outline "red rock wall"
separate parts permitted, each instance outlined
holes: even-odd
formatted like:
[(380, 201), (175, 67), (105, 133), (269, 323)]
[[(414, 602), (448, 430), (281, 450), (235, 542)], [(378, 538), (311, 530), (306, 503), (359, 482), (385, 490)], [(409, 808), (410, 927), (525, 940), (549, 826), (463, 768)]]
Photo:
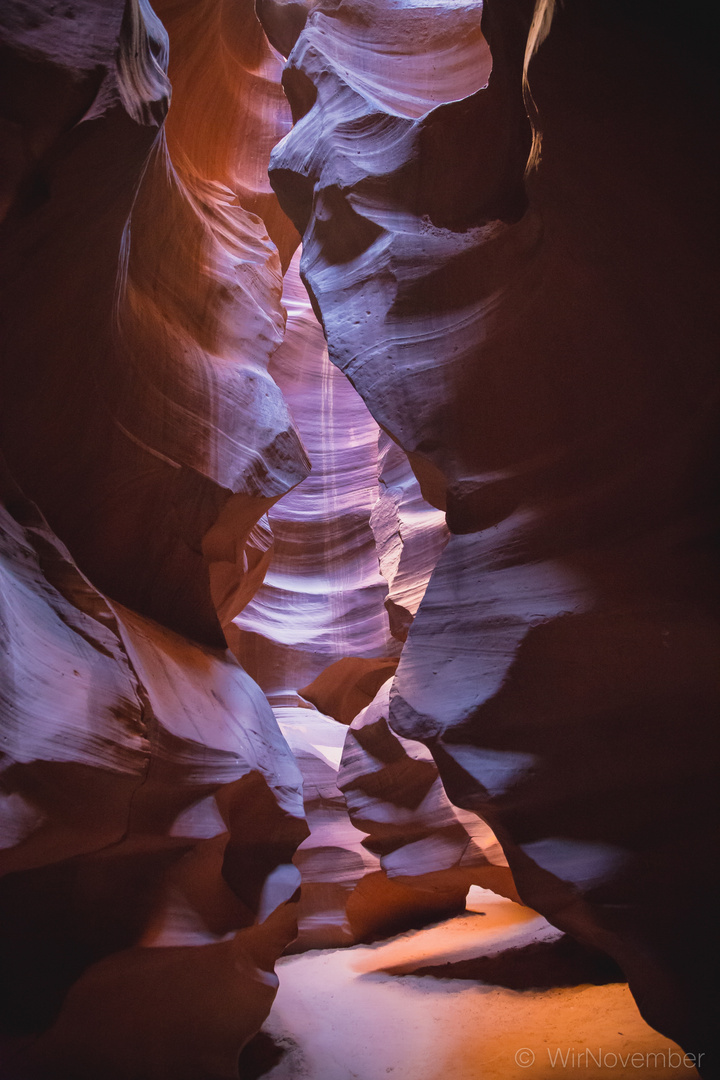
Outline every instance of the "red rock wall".
[[(419, 768), (432, 791), (408, 802), (404, 770), (381, 769), (383, 780), (378, 780), (378, 760), (412, 759), (386, 727), (388, 681), (395, 672), (400, 642), (405, 636), (447, 536), (443, 514), (424, 502), (405, 455), (388, 441), (347, 379), (328, 360), (324, 338), (298, 274), (299, 251), (285, 274), (283, 300), (288, 313), (285, 339), (273, 356), (269, 369), (285, 396), (313, 465), (311, 474), (268, 512), (274, 542), (264, 583), (243, 610), (223, 627), (233, 652), (264, 689), (303, 774), (305, 809), (311, 831), (295, 857), (302, 874), (298, 938), (291, 949), (348, 945), (462, 911), (470, 883), (492, 884), (515, 896), (510, 873), (490, 831), (475, 821), (484, 841), (477, 847), (447, 802), (431, 758)], [(377, 792), (379, 782), (383, 791), (370, 813), (355, 812), (364, 786)], [(366, 737), (371, 729), (361, 717), (373, 707), (374, 726), (384, 731), (373, 752)], [(382, 818), (394, 842), (378, 843), (373, 816)], [(430, 871), (420, 852), (419, 838), (436, 851)], [(347, 735), (357, 716), (365, 736)], [(353, 746), (351, 775), (346, 777), (345, 753)], [(495, 844), (494, 866), (482, 850)], [(416, 743), (412, 752), (430, 756)]]
[[(13, 475), (98, 586), (135, 609), (203, 642), (224, 646), (211, 598), (201, 541), (231, 493), (251, 501), (251, 522), (305, 474), (308, 466), (278, 388), (267, 374), (267, 359), (283, 338), (279, 258), (261, 219), (244, 208), (224, 175), (214, 176), (195, 145), (185, 146), (182, 126), (172, 134), (170, 155), (162, 126), (171, 90), (161, 67), (167, 59), (168, 37), (148, 7), (95, 8), (89, 4), (71, 20), (54, 8), (23, 16), (31, 29), (14, 26), (12, 4), (8, 12), (8, 124), (16, 134), (16, 191), (3, 224), (2, 293), (6, 344), (2, 406), (3, 449)], [(45, 136), (43, 98), (44, 82), (54, 87), (57, 128)], [(183, 58), (181, 41), (177, 58), (192, 69), (198, 58), (191, 52)], [(273, 125), (268, 144), (283, 131)], [(270, 145), (258, 151), (266, 161)], [(176, 110), (183, 109), (182, 86)]]
[[(267, 1016), (277, 984), (272, 965), (303, 923), (296, 947), (351, 943), (458, 909), (471, 880), (513, 894), (499, 839), (523, 898), (559, 926), (616, 957), (648, 1021), (709, 1061), (714, 1024), (712, 828), (720, 656), (710, 502), (717, 393), (713, 212), (711, 29), (699, 6), (509, 0), (421, 2), (258, 0), (269, 40), (289, 57), (283, 77), (292, 119), (278, 85), (282, 64), (263, 36), (249, 0), (160, 0), (156, 15), (145, 2), (8, 3), (2, 8), (0, 91), (3, 152), (0, 241), (2, 519), (0, 577), (0, 931), (3, 1045), (7, 1078), (235, 1077), (238, 1053)], [(331, 367), (290, 259), (302, 233), (302, 275), (325, 334)], [(275, 506), (308, 472), (307, 448), (317, 472)]]
[[(6, 162), (0, 264), (3, 341), (0, 444), (3, 453), (0, 606), (0, 944), (3, 1077), (236, 1077), (238, 1054), (268, 1013), (277, 986), (273, 963), (295, 935), (298, 874), (291, 857), (306, 833), (299, 772), (263, 692), (227, 650), (218, 615), (232, 618), (257, 588), (267, 561), (268, 533), (258, 523), (271, 503), (305, 475), (309, 465), (281, 394), (266, 367), (285, 330), (280, 259), (262, 216), (287, 248), (294, 234), (267, 185), (267, 157), (290, 120), (277, 109), (279, 67), (248, 4), (233, 7), (221, 55), (243, 85), (232, 110), (233, 134), (221, 147), (198, 115), (193, 73), (209, 67), (206, 39), (185, 30), (202, 5), (173, 6), (168, 18), (177, 84), (174, 125), (163, 129), (170, 95), (167, 34), (148, 4), (140, 3), (3, 5), (2, 121)], [(230, 92), (211, 78), (210, 96)]]
[[(502, 843), (523, 898), (557, 924), (619, 959), (646, 1019), (693, 1051), (710, 1053), (715, 979), (704, 946), (714, 925), (712, 832), (720, 662), (713, 535), (713, 448), (717, 411), (716, 263), (709, 242), (709, 222), (716, 220), (710, 28), (699, 5), (554, 3), (486, 2), (481, 24), (493, 58), (474, 88), (457, 79), (442, 105), (421, 92), (409, 108), (394, 76), (420, 52), (430, 73), (448, 25), (456, 51), (442, 51), (444, 73), (464, 68), (469, 25), (480, 27), (481, 4), (392, 7), (358, 1), (315, 5), (289, 57), (285, 79), (297, 123), (273, 155), (270, 178), (303, 237), (302, 274), (323, 322), (331, 358), (352, 381), (380, 425), (408, 454), (428, 500), (446, 509), (450, 535), (408, 636), (391, 693), (390, 724), (399, 735), (427, 742), (451, 799), (489, 821)], [(680, 857), (687, 870), (680, 885), (671, 870)]]
[[(88, 3), (82, 10), (11, 5), (4, 11), (6, 188), (2, 226), (3, 394), (2, 732), (0, 893), (3, 1031), (12, 1080), (21, 1076), (233, 1076), (238, 1053), (265, 1018), (276, 989), (273, 962), (302, 928), (294, 948), (366, 939), (461, 908), (472, 868), (489, 864), (478, 847), (458, 880), (455, 849), (427, 881), (394, 885), (350, 818), (337, 778), (347, 726), (396, 667), (398, 651), (447, 534), (440, 513), (423, 503), (404, 456), (379, 443), (379, 428), (344, 376), (329, 364), (322, 334), (292, 262), (283, 287), (281, 272), (299, 238), (268, 185), (267, 164), (272, 147), (291, 127), (280, 85), (281, 61), (268, 45), (250, 4), (162, 3), (156, 16), (145, 3), (107, 9)], [(434, 794), (407, 837), (448, 828), (435, 767), (428, 761)], [(342, 658), (337, 717), (319, 713), (299, 694), (318, 677), (323, 705)], [(305, 446), (315, 458), (315, 473), (277, 510), (272, 504), (309, 471)], [(290, 863), (305, 833), (299, 763), (312, 833)], [(226, 638), (250, 674), (225, 650)], [(373, 772), (354, 757), (355, 774)], [(276, 706), (275, 717), (253, 674)], [(407, 862), (390, 873), (414, 874)]]

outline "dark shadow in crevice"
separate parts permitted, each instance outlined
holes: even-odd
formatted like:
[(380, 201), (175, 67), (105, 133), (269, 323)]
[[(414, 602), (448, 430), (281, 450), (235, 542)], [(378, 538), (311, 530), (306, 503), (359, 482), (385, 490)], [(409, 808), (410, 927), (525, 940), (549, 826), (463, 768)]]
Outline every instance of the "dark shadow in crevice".
[[(240, 1080), (258, 1080), (272, 1071), (279, 1062), (289, 1054), (297, 1059), (301, 1054), (299, 1047), (293, 1040), (285, 1036), (273, 1036), (262, 1029), (248, 1042), (239, 1056), (238, 1065), (238, 1073)], [(294, 1074), (299, 1078), (307, 1074), (300, 1066), (298, 1061), (298, 1068)]]
[(440, 979), (471, 980), (515, 990), (546, 989), (575, 986), (584, 984), (601, 985), (627, 981), (622, 970), (610, 957), (578, 942), (566, 934), (550, 942), (536, 942), (521, 948), (509, 949), (495, 955), (481, 956), (439, 965), (420, 967), (411, 972), (403, 971), (414, 976), (429, 976)]

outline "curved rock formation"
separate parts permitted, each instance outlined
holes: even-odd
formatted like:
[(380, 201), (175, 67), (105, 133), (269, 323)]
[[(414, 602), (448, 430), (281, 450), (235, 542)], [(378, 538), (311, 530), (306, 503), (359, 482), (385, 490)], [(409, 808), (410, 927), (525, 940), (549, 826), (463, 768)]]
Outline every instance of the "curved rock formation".
[(383, 432), (379, 437), (380, 484), (379, 499), (373, 508), (371, 523), (376, 541), (381, 571), (388, 582), (388, 595), (385, 602), (393, 635), (403, 641), (416, 614), (433, 570), (449, 537), (444, 514), (424, 500), (406, 454)]
[[(267, 372), (267, 360), (284, 333), (279, 259), (260, 218), (239, 206), (236, 194), (210, 173), (195, 146), (185, 147), (183, 126), (173, 135), (177, 164), (169, 158), (162, 129), (170, 89), (162, 68), (167, 59), (167, 36), (150, 8), (145, 4), (86, 7), (78, 20), (49, 4), (28, 15), (19, 3), (6, 9), (7, 123), (18, 136), (11, 172), (16, 178), (3, 225), (0, 277), (4, 331), (2, 447), (13, 475), (97, 586), (129, 606), (206, 644), (225, 646), (211, 599), (201, 542), (233, 492), (249, 504), (249, 530), (272, 501), (303, 477), (308, 466), (281, 396)], [(55, 97), (53, 125), (49, 130), (42, 102), (50, 92)], [(177, 58), (192, 69), (194, 54), (181, 56)]]
[(12, 512), (2, 509), (2, 729), (0, 894), (3, 1030), (13, 1033), (47, 1031), (32, 1047), (29, 1059), (13, 1063), (16, 1076), (233, 1076), (238, 1053), (263, 1020), (274, 997), (273, 962), (296, 933), (294, 906), (288, 904), (300, 881), (291, 856), (306, 832), (297, 770), (263, 694), (228, 653), (202, 647), (106, 599), (89, 584), (33, 506), (7, 481), (2, 496)]
[[(255, 596), (224, 630), (234, 652), (266, 692), (303, 775), (305, 809), (311, 832), (294, 859), (302, 874), (298, 938), (291, 949), (342, 946), (388, 934), (463, 910), (474, 867), (488, 868), (482, 852), (466, 853), (466, 868), (459, 873), (455, 866), (470, 843), (466, 831), (458, 824), (455, 848), (442, 847), (449, 819), (457, 820), (436, 791), (420, 814), (398, 810), (404, 795), (390, 783), (383, 810), (396, 818), (396, 848), (415, 841), (420, 832), (437, 846), (432, 883), (410, 847), (400, 873), (416, 877), (406, 883), (385, 870), (367, 831), (368, 822), (348, 816), (340, 763), (348, 726), (396, 670), (399, 646), (389, 632), (403, 639), (447, 535), (442, 514), (424, 503), (404, 454), (388, 442), (347, 380), (329, 364), (324, 338), (298, 276), (299, 252), (286, 274), (283, 298), (288, 312), (286, 338), (271, 360), (270, 371), (285, 395), (314, 467), (310, 476), (268, 512), (275, 540), (265, 580)], [(365, 774), (368, 785), (377, 765), (373, 757), (355, 752), (354, 775)], [(483, 877), (513, 892), (507, 868)], [(424, 764), (433, 774), (436, 788), (440, 786), (434, 765)]]
[(329, 363), (322, 333), (298, 276), (299, 253), (286, 274), (283, 300), (288, 314), (285, 340), (273, 355), (270, 371), (284, 395), (313, 465), (310, 475), (269, 512), (274, 541), (272, 561), (259, 592), (225, 630), (231, 648), (275, 704), (297, 704), (299, 690), (332, 663), (346, 656), (383, 657), (399, 651), (389, 632), (384, 603), (388, 585), (380, 573), (371, 516), (378, 494), (378, 428), (362, 401), (340, 372)]
[[(397, 664), (384, 604), (389, 589), (377, 563), (377, 532), (402, 638), (439, 550), (445, 530), (436, 514), (420, 508), (414, 483), (399, 459), (383, 471), (378, 503), (378, 428), (344, 377), (328, 364), (323, 338), (293, 265), (284, 285), (289, 329), (282, 349), (267, 366), (285, 331), (278, 246), (286, 263), (297, 240), (266, 180), (268, 153), (290, 125), (278, 81), (280, 67), (248, 4), (160, 3), (163, 28), (146, 2), (112, 8), (10, 5), (5, 11), (5, 129), (9, 136), (1, 264), (5, 337), (2, 444), (8, 460), (4, 567), (2, 803), (3, 1024), (17, 1053), (11, 1067), (16, 1076), (231, 1076), (239, 1050), (266, 1015), (276, 987), (272, 963), (295, 934), (297, 871), (290, 859), (305, 834), (297, 770), (264, 696), (225, 651), (221, 627), (278, 703), (349, 653), (383, 670), (369, 681), (342, 674), (342, 718), (348, 723)], [(350, 820), (336, 778), (346, 727), (305, 708), (278, 711), (304, 773), (313, 833), (296, 858), (305, 882), (299, 945), (347, 943), (458, 907), (463, 896), (418, 906), (412, 887), (392, 886)], [(317, 462), (315, 475), (273, 517), (279, 540), (268, 584), (240, 619), (270, 564), (273, 540), (265, 510), (307, 472), (307, 460), (273, 374), (284, 389)], [(173, 108), (166, 118), (168, 37), (172, 60)], [(414, 574), (401, 565), (413, 547), (421, 554)], [(311, 716), (320, 736), (298, 739)], [(274, 599), (284, 628), (273, 635)], [(33, 1034), (24, 1052), (16, 1037)]]
[[(298, 936), (287, 951), (297, 952), (315, 948), (336, 948), (355, 944), (367, 936), (368, 921), (350, 921), (350, 908), (359, 886), (369, 875), (379, 875), (379, 860), (362, 845), (366, 835), (352, 824), (342, 792), (338, 789), (338, 772), (347, 730), (343, 725), (313, 709), (289, 706), (275, 708), (277, 720), (302, 773), (305, 812), (310, 832), (297, 851), (294, 861), (301, 875), (302, 884), (298, 908)], [(374, 904), (373, 909), (383, 930), (392, 933), (391, 919)], [(368, 907), (360, 902), (361, 914), (367, 914)]]
[[(6, 0), (0, 14), (0, 316), (2, 320), (0, 532), (0, 1031), (6, 1080), (209, 1080), (237, 1076), (239, 1052), (267, 1015), (277, 984), (272, 965), (285, 948), (353, 943), (459, 909), (469, 881), (513, 889), (488, 827), (498, 836), (523, 899), (564, 929), (621, 963), (646, 1018), (714, 1069), (712, 825), (720, 642), (711, 502), (717, 411), (716, 310), (709, 223), (716, 209), (711, 135), (715, 124), (714, 35), (701, 4), (520, 0), (256, 0), (271, 45), (262, 37), (251, 0), (159, 0), (160, 21), (146, 0)], [(290, 258), (301, 232), (306, 299)], [(268, 185), (266, 166), (277, 139), (271, 177), (292, 225)]]
[(304, 806), (310, 832), (293, 859), (303, 878), (298, 910), (298, 937), (286, 951), (297, 952), (312, 948), (335, 948), (382, 938), (463, 912), (469, 887), (476, 884), (518, 901), (508, 864), (491, 830), (473, 815), (449, 804), (431, 756), (422, 744), (397, 738), (387, 727), (389, 684), (387, 680), (372, 702), (353, 720), (349, 730), (339, 721), (308, 707), (277, 706), (274, 710), (281, 728), (303, 775)]
[(170, 110), (165, 126), (169, 151), (176, 168), (214, 181), (228, 188), (245, 214), (261, 218), (286, 267), (300, 240), (289, 219), (281, 210), (269, 182), (267, 170), (271, 150), (292, 126), (289, 106), (281, 87), (282, 61), (272, 49), (255, 14), (252, 0), (156, 0), (154, 7), (170, 38), (169, 76), (172, 86), (174, 108)]
[(431, 754), (421, 743), (397, 736), (388, 725), (390, 686), (388, 681), (373, 700), (352, 722), (344, 747), (337, 784), (345, 796), (352, 824), (368, 834), (364, 845), (379, 856), (381, 866), (392, 885), (406, 893), (396, 904), (405, 908), (397, 921), (421, 920), (464, 910), (467, 891), (472, 884), (518, 899), (503, 851), (489, 828), (474, 815), (451, 805), (445, 793)]
[[(280, 259), (259, 212), (288, 247), (293, 236), (262, 176), (271, 144), (287, 126), (270, 73), (255, 70), (276, 63), (248, 4), (235, 13), (221, 51), (227, 65), (247, 75), (231, 133), (192, 139), (197, 113), (175, 123), (165, 140), (167, 34), (145, 0), (130, 3), (10, 4), (3, 6), (2, 125), (6, 132), (1, 261), (3, 342), (0, 442), (9, 467), (2, 479), (2, 578), (0, 582), (1, 1017), (5, 1076), (43, 1078), (236, 1077), (238, 1054), (269, 1011), (278, 984), (272, 966), (295, 933), (298, 874), (291, 857), (306, 833), (299, 773), (263, 693), (227, 651), (219, 620), (232, 617), (258, 588), (271, 540), (262, 516), (273, 501), (307, 473), (308, 462), (267, 363), (284, 332)], [(170, 41), (179, 85), (175, 114), (188, 110), (193, 67), (208, 67), (203, 38), (184, 33), (183, 12), (174, 7)], [(259, 129), (255, 145), (237, 150), (243, 131)]]
[[(714, 924), (710, 824), (720, 663), (711, 513), (713, 428), (717, 421), (715, 262), (707, 238), (714, 215), (712, 129), (716, 87), (706, 45), (712, 37), (699, 3), (679, 13), (668, 5), (486, 1), (481, 24), (492, 53), (492, 74), (470, 96), (466, 84), (410, 112), (389, 71), (378, 91), (371, 61), (367, 80), (346, 58), (352, 56), (434, 55), (437, 9), (424, 3), (390, 8), (381, 19), (373, 2), (316, 6), (289, 57), (285, 80), (297, 123), (272, 157), (272, 183), (303, 236), (302, 273), (324, 326), (331, 358), (352, 381), (380, 425), (408, 454), (428, 500), (445, 509), (451, 534), (408, 636), (391, 694), (390, 724), (398, 734), (427, 742), (452, 800), (484, 817), (501, 840), (523, 899), (560, 926), (618, 959), (646, 1018), (712, 1065), (714, 975), (704, 946)], [(667, 874), (681, 851), (693, 873), (668, 890)], [(467, 4), (462, 15), (479, 27), (481, 4)]]

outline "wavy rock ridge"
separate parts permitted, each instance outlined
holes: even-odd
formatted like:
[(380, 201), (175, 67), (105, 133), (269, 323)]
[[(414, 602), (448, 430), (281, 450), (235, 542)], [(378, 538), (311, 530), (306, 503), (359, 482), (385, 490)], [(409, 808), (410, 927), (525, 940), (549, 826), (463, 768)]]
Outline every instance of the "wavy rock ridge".
[(272, 966), (284, 950), (364, 941), (462, 909), (469, 883), (516, 892), (557, 926), (617, 959), (647, 1020), (715, 1068), (712, 833), (720, 659), (712, 503), (717, 402), (715, 267), (708, 226), (716, 206), (710, 145), (716, 96), (705, 7), (544, 0), (256, 0), (232, 0), (72, 0), (8, 0), (0, 16), (1, 221), (0, 566), (0, 1075), (19, 1080), (237, 1077), (239, 1052), (267, 1017), (278, 984)]
[[(8, 1077), (234, 1077), (240, 1050), (264, 1020), (276, 991), (273, 962), (301, 929), (295, 948), (367, 939), (462, 908), (468, 883), (486, 870), (512, 892), (509, 871), (486, 828), (477, 847), (443, 796), (431, 761), (419, 765), (433, 792), (415, 815), (394, 780), (385, 792), (385, 814), (398, 820), (393, 848), (454, 829), (456, 844), (430, 868), (399, 859), (385, 870), (366, 830), (352, 825), (338, 774), (348, 725), (397, 667), (397, 653), (446, 537), (442, 514), (424, 504), (404, 458), (388, 446), (355, 391), (330, 363), (294, 261), (281, 281), (298, 238), (268, 185), (268, 154), (291, 126), (279, 83), (281, 68), (248, 4), (163, 3), (156, 14), (141, 2), (107, 8), (10, 5), (4, 13), (6, 176), (1, 265), (6, 349), (3, 364), (2, 673), (2, 1016)], [(370, 787), (375, 759), (353, 755), (351, 786)], [(316, 470), (278, 510), (272, 505), (309, 470), (288, 402)], [(260, 688), (224, 647), (227, 640), (271, 698), (277, 718)], [(407, 754), (385, 728), (392, 758)], [(308, 704), (318, 694), (326, 714)]]
[[(424, 503), (406, 457), (389, 443), (348, 381), (328, 360), (324, 338), (298, 276), (299, 251), (285, 275), (283, 298), (288, 314), (285, 340), (273, 356), (269, 370), (284, 393), (313, 464), (312, 474), (268, 512), (275, 542), (265, 580), (255, 596), (224, 630), (234, 652), (264, 689), (303, 773), (305, 808), (311, 832), (295, 856), (303, 881), (299, 910), (299, 935), (292, 950), (353, 944), (463, 910), (469, 884), (491, 885), (515, 896), (511, 876), (489, 830), (474, 819), (473, 830), (483, 837), (478, 846), (445, 798), (435, 768), (421, 745), (407, 753), (386, 725), (388, 681), (396, 671), (399, 643), (389, 632), (403, 640), (447, 535), (443, 514)], [(421, 794), (405, 790), (412, 753), (423, 755)], [(355, 813), (360, 788), (373, 788), (374, 811)], [(357, 722), (364, 727), (348, 774), (345, 756)], [(371, 728), (362, 717), (372, 708), (375, 728), (384, 732), (371, 752), (367, 738)], [(378, 789), (378, 762), (389, 754), (389, 764), (403, 757), (407, 769), (386, 769)], [(373, 817), (379, 816), (391, 841), (378, 842)], [(420, 854), (419, 839), (436, 851), (430, 867)], [(408, 845), (406, 859), (398, 852)]]
[[(709, 297), (717, 266), (706, 240), (713, 211), (712, 105), (717, 89), (709, 64), (707, 16), (694, 4), (678, 19), (669, 5), (502, 2), (439, 7), (411, 3), (386, 7), (356, 0), (314, 4), (290, 54), (284, 79), (297, 124), (272, 155), (272, 183), (303, 237), (302, 274), (325, 329), (331, 359), (350, 379), (383, 429), (407, 452), (429, 502), (446, 509), (450, 535), (410, 630), (391, 691), (389, 723), (398, 734), (427, 743), (452, 800), (488, 821), (501, 841), (523, 899), (562, 927), (619, 960), (646, 1019), (709, 1062), (714, 1041), (714, 975), (703, 944), (713, 929), (712, 782), (719, 686), (713, 460), (718, 394), (716, 306)], [(414, 91), (412, 109), (399, 91), (395, 75), (422, 53), (428, 73), (445, 46), (436, 39), (455, 16), (482, 30), (491, 51), (474, 89), (459, 79), (443, 104)], [(668, 890), (667, 873), (681, 851), (693, 868), (692, 881)], [(457, 34), (459, 65), (470, 36)]]
[[(267, 362), (285, 332), (280, 258), (263, 219), (287, 248), (293, 234), (266, 182), (267, 157), (290, 120), (279, 106), (278, 64), (247, 3), (224, 11), (222, 54), (231, 74), (209, 65), (206, 39), (188, 32), (193, 5), (166, 5), (171, 39), (147, 3), (3, 6), (3, 124), (6, 159), (0, 274), (2, 278), (2, 555), (0, 661), (2, 688), (0, 907), (1, 915), (3, 1077), (233, 1077), (241, 1049), (269, 1012), (277, 984), (272, 964), (295, 935), (298, 872), (291, 857), (306, 833), (299, 772), (264, 694), (227, 650), (220, 620), (236, 615), (262, 579), (270, 539), (262, 518), (273, 501), (307, 474), (308, 461)], [(208, 97), (233, 100), (234, 137), (219, 148), (197, 117)], [(178, 75), (174, 117), (166, 135), (168, 43)], [(204, 95), (190, 92), (205, 69)], [(262, 128), (250, 148), (241, 136)]]

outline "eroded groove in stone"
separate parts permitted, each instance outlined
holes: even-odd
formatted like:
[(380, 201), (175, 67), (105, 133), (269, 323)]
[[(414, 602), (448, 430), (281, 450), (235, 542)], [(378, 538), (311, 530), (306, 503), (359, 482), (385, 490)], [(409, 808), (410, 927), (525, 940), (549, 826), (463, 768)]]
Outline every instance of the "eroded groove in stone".
[[(514, 895), (510, 873), (487, 825), (498, 835), (523, 898), (568, 932), (618, 959), (648, 1020), (709, 1059), (714, 1025), (712, 834), (720, 658), (710, 502), (717, 426), (716, 301), (709, 225), (716, 209), (711, 139), (717, 119), (709, 55), (715, 38), (701, 5), (476, 0), (257, 0), (271, 42), (288, 58), (280, 91), (281, 60), (264, 39), (249, 0), (159, 0), (161, 22), (145, 0), (7, 1), (0, 16), (2, 373), (0, 442), (3, 453), (0, 582), (0, 930), (3, 1044), (14, 1080), (236, 1077), (239, 1051), (267, 1016), (278, 983), (272, 969), (283, 950), (364, 942), (460, 910), (470, 881)], [(302, 269), (310, 300), (298, 290), (295, 226), (303, 235)]]
[[(99, 9), (89, 5), (70, 31), (65, 15), (42, 8), (18, 29), (10, 17), (6, 35), (9, 66), (8, 123), (23, 133), (9, 173), (16, 178), (2, 230), (1, 274), (5, 347), (2, 443), (11, 471), (97, 585), (129, 606), (206, 643), (224, 645), (212, 604), (200, 542), (232, 491), (251, 497), (256, 521), (271, 501), (300, 480), (308, 467), (281, 395), (267, 372), (267, 361), (283, 335), (280, 263), (261, 219), (241, 206), (224, 173), (218, 178), (178, 121), (171, 140), (177, 160), (170, 159), (162, 127), (170, 89), (161, 65), (167, 60), (167, 35), (148, 7)], [(177, 64), (193, 68), (203, 40), (179, 41), (175, 53)], [(261, 172), (270, 149), (244, 149), (249, 174)], [(43, 91), (55, 98), (50, 130), (43, 112)], [(274, 99), (260, 79), (266, 112)], [(282, 130), (272, 125), (269, 141)]]
[[(462, 910), (469, 885), (474, 881), (471, 868), (489, 865), (438, 793), (418, 814), (400, 809), (402, 794), (390, 782), (383, 805), (388, 820), (396, 819), (396, 847), (412, 844), (420, 830), (438, 850), (429, 878), (421, 856), (386, 866), (366, 834), (372, 827), (348, 817), (341, 762), (348, 726), (395, 672), (400, 640), (404, 639), (447, 534), (442, 514), (424, 503), (404, 453), (390, 445), (345, 377), (329, 364), (321, 331), (298, 277), (298, 255), (285, 276), (284, 302), (289, 313), (285, 340), (273, 357), (270, 370), (283, 391), (314, 467), (310, 476), (268, 512), (275, 540), (263, 586), (225, 630), (234, 652), (266, 691), (303, 774), (305, 806), (311, 831), (295, 858), (304, 879), (299, 911), (299, 936), (292, 949), (344, 945), (381, 936)], [(354, 763), (355, 776), (375, 773), (372, 756)], [(442, 847), (448, 818), (454, 823), (456, 847)], [(425, 762), (439, 788), (435, 765)], [(467, 869), (457, 870), (464, 851)], [(495, 875), (502, 889), (503, 870)]]
[(291, 855), (306, 833), (297, 768), (261, 691), (228, 653), (204, 648), (104, 598), (85, 579), (34, 507), (9, 482), (3, 491), (14, 514), (2, 510), (2, 840), (0, 884), (3, 1030), (14, 1033), (43, 1032), (24, 1065), (33, 1076), (143, 1075), (232, 1076), (237, 1055), (268, 1012), (274, 995), (273, 961), (295, 934), (293, 895), (300, 880)]
[[(233, 9), (208, 40), (188, 32), (194, 11), (175, 6), (168, 21), (178, 88), (174, 125), (166, 138), (168, 36), (148, 3), (6, 5), (3, 9), (2, 123), (8, 134), (0, 263), (4, 347), (2, 374), (2, 554), (0, 660), (2, 675), (0, 764), (2, 1029), (13, 1078), (236, 1077), (238, 1054), (266, 1017), (278, 986), (272, 965), (295, 934), (298, 873), (291, 856), (306, 834), (299, 772), (264, 694), (227, 650), (219, 620), (235, 616), (260, 583), (271, 544), (264, 511), (307, 473), (308, 461), (267, 363), (284, 332), (280, 259), (265, 225), (289, 248), (294, 234), (263, 178), (271, 145), (287, 127), (273, 58), (249, 4)], [(241, 82), (240, 105), (215, 70), (197, 102), (185, 88), (208, 64), (207, 41)], [(228, 134), (201, 121), (208, 93), (233, 104)]]
[[(486, 818), (501, 839), (523, 898), (559, 925), (611, 953), (622, 965), (645, 1017), (694, 1053), (712, 1045), (712, 975), (702, 945), (713, 923), (709, 836), (713, 715), (718, 709), (718, 635), (711, 505), (717, 412), (716, 307), (708, 291), (716, 273), (706, 234), (713, 212), (712, 105), (716, 91), (705, 49), (708, 27), (696, 4), (680, 20), (670, 6), (563, 4), (531, 31), (534, 4), (486, 2), (482, 23), (493, 55), (488, 87), (412, 119), (391, 106), (393, 79), (388, 72), (385, 100), (338, 60), (353, 34), (368, 48), (364, 20), (375, 8), (361, 1), (314, 8), (289, 58), (286, 87), (303, 89), (298, 123), (274, 153), (270, 177), (303, 236), (302, 272), (324, 326), (331, 358), (349, 377), (380, 424), (408, 454), (428, 500), (446, 509), (451, 535), (408, 635), (391, 694), (390, 725), (402, 736), (427, 740), (452, 800)], [(698, 872), (691, 885), (668, 892), (664, 875), (680, 849)], [(390, 12), (385, 41), (396, 42)]]
[(289, 314), (285, 339), (272, 358), (271, 371), (287, 401), (313, 466), (310, 476), (269, 511), (275, 549), (261, 589), (226, 630), (230, 644), (275, 704), (295, 704), (298, 691), (329, 665), (345, 656), (385, 656), (399, 650), (390, 635), (384, 605), (388, 585), (380, 572), (373, 533), (370, 522), (378, 491), (378, 428), (356, 392), (327, 359), (324, 339), (297, 272), (299, 252), (285, 277), (284, 303)]

